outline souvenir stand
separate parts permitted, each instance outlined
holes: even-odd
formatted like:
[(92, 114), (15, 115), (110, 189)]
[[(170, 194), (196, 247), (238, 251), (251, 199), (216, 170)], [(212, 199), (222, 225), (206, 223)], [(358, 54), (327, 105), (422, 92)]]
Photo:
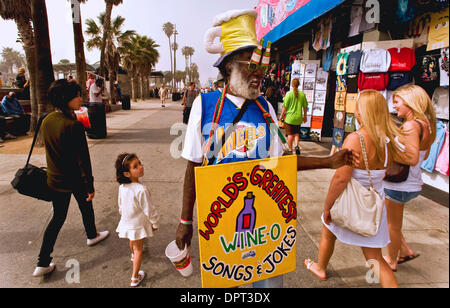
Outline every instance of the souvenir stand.
[[(272, 65), (266, 80), (272, 75), (282, 91), (281, 95), (287, 91), (293, 78), (299, 78), (301, 90), (307, 95), (309, 104), (308, 113), (308, 123), (302, 126), (301, 139), (326, 142), (328, 138), (333, 146), (333, 152), (340, 148), (346, 136), (358, 127), (354, 117), (354, 110), (360, 90), (373, 89), (380, 91), (386, 98), (391, 113), (395, 113), (392, 102), (392, 91), (405, 84), (414, 83), (424, 88), (432, 99), (436, 111), (438, 132), (430, 157), (423, 165), (423, 179), (426, 184), (447, 194), (449, 190), (448, 126), (449, 120), (448, 80), (449, 32), (449, 2), (440, 0), (330, 0), (288, 1), (289, 5), (280, 0), (261, 0), (257, 6), (258, 16), (256, 26), (258, 37), (272, 41)], [(306, 76), (307, 65), (316, 76)], [(320, 82), (326, 79), (325, 88)]]

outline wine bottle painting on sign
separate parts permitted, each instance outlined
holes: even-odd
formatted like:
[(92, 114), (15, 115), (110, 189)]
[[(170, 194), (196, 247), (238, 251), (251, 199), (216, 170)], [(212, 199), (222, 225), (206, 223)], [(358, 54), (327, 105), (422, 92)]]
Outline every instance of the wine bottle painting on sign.
[[(238, 234), (238, 247), (242, 247), (241, 242), (241, 233), (243, 236), (245, 242), (247, 232), (253, 233), (255, 228), (256, 218), (256, 210), (254, 206), (255, 204), (255, 197), (252, 192), (248, 192), (244, 200), (244, 207), (237, 217), (236, 222), (236, 231)], [(244, 247), (248, 247), (247, 243), (244, 243)]]

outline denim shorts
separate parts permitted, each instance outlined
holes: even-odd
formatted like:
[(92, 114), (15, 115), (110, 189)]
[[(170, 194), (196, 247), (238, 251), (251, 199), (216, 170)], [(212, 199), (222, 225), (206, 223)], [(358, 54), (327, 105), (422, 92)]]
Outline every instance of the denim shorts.
[(414, 199), (419, 196), (421, 192), (407, 192), (385, 189), (386, 198), (392, 201), (400, 204), (404, 204)]

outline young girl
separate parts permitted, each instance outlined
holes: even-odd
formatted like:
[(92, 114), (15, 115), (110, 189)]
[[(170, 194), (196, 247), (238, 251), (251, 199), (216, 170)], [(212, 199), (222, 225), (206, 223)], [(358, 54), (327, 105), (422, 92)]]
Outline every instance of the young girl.
[(159, 216), (155, 207), (151, 202), (149, 190), (144, 185), (139, 183), (139, 178), (144, 177), (144, 167), (138, 157), (134, 154), (129, 154), (125, 153), (118, 156), (115, 164), (117, 181), (121, 184), (119, 189), (118, 202), (121, 219), (117, 229), (120, 238), (128, 238), (130, 241), (130, 246), (133, 265), (133, 272), (131, 280), (131, 287), (136, 287), (142, 282), (146, 275), (144, 271), (140, 271), (142, 261), (143, 247), (145, 238), (153, 236), (153, 232), (159, 230)]

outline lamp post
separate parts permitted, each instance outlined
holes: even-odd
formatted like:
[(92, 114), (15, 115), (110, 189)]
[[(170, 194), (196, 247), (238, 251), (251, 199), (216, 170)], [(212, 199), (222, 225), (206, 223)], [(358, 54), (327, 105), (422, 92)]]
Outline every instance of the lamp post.
[(176, 29), (176, 25), (174, 25), (174, 31), (173, 29), (174, 39), (174, 64), (173, 81), (173, 87), (172, 94), (175, 88), (176, 82), (176, 77), (175, 79), (176, 73), (176, 54), (177, 48), (176, 41), (176, 37), (178, 34), (177, 30)]

